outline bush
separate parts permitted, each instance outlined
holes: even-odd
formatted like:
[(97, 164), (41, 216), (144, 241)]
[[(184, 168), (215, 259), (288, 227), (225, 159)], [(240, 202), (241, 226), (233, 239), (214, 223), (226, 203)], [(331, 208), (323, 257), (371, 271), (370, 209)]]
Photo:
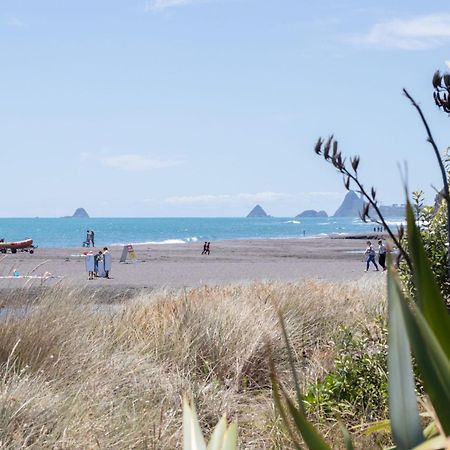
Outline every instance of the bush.
[[(447, 213), (445, 201), (436, 210), (432, 207), (422, 207), (416, 211), (417, 220), (420, 224), (420, 231), (423, 241), (425, 251), (429, 259), (431, 268), (435, 276), (442, 295), (448, 306), (450, 305), (450, 281), (448, 277), (448, 265), (447, 254), (448, 250), (447, 239)], [(414, 297), (414, 287), (411, 274), (406, 264), (403, 261), (400, 265), (400, 275), (404, 286), (409, 293)], [(407, 242), (404, 244), (407, 249)]]
[(321, 419), (329, 419), (338, 416), (343, 418), (347, 422), (373, 421), (387, 418), (387, 412), (387, 331), (383, 321), (379, 318), (375, 332), (368, 331), (362, 336), (354, 335), (351, 329), (344, 329), (344, 336), (339, 348), (340, 352), (335, 361), (335, 369), (326, 375), (324, 379), (316, 382), (307, 389), (304, 399), (308, 409), (317, 413)]

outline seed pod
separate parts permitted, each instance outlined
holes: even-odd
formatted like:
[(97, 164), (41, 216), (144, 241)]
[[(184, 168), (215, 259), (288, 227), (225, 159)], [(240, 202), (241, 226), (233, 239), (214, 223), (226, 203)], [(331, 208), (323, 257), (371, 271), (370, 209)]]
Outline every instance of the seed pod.
[(450, 88), (450, 74), (446, 73), (443, 77), (443, 79), (445, 86), (447, 89)]
[(320, 155), (321, 153), (321, 149), (323, 141), (322, 138), (319, 138), (315, 145), (314, 150), (316, 154)]
[(351, 158), (351, 164), (354, 171), (356, 174), (359, 164), (360, 160), (359, 156), (355, 156), (352, 160)]
[(351, 189), (350, 188), (350, 177), (348, 176), (345, 178), (344, 176), (344, 184), (347, 190)]
[(329, 153), (331, 148), (332, 136), (330, 136), (328, 140), (326, 142), (324, 146), (323, 155), (324, 153), (324, 157), (327, 161), (329, 158)]
[(432, 83), (434, 88), (437, 89), (440, 87), (441, 83), (441, 75), (439, 70), (435, 72), (433, 76)]

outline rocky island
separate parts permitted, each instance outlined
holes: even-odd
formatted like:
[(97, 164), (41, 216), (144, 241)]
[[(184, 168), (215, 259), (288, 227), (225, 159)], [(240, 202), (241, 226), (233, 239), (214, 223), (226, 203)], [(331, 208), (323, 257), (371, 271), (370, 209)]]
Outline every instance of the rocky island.
[(318, 211), (314, 210), (306, 210), (294, 217), (297, 218), (306, 218), (310, 217), (315, 218), (321, 218), (319, 217), (327, 218), (328, 216), (328, 214), (323, 210)]
[(249, 218), (253, 218), (270, 217), (259, 204), (255, 206), (246, 217)]
[(87, 212), (84, 208), (77, 208), (73, 214), (72, 216), (67, 216), (65, 217), (72, 218), (88, 218), (90, 217)]

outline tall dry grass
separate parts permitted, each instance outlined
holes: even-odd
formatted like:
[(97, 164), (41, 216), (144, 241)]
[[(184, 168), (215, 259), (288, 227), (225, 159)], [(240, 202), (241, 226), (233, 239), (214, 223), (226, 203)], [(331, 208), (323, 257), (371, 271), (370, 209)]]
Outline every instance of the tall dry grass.
[(271, 344), (273, 355), (282, 376), (288, 376), (287, 356), (275, 310), (282, 307), (303, 384), (312, 381), (331, 368), (336, 351), (335, 344), (343, 325), (359, 329), (370, 326), (383, 307), (381, 281), (370, 281), (335, 283), (312, 281), (297, 283), (261, 283), (222, 287), (207, 287), (183, 291), (160, 291), (136, 297), (117, 307), (95, 305), (96, 299), (85, 292), (61, 286), (46, 291), (26, 309), (14, 310), (0, 320), (0, 440), (2, 448), (103, 448), (170, 449), (181, 448), (181, 396), (187, 393), (194, 398), (206, 434), (223, 413), (238, 421), (241, 449), (289, 448), (272, 403), (268, 368), (267, 343)]

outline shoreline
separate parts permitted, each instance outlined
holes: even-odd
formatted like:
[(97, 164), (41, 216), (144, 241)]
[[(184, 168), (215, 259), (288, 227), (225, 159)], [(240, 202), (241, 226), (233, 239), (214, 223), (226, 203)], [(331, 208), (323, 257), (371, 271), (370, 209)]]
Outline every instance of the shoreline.
[[(52, 248), (38, 248), (33, 255), (27, 253), (7, 254), (5, 258), (0, 258), (0, 290), (8, 290), (30, 286), (50, 286), (60, 283), (74, 287), (109, 291), (115, 296), (128, 290), (144, 290), (181, 288), (267, 281), (293, 282), (309, 279), (332, 281), (348, 281), (382, 275), (377, 273), (364, 273), (363, 255), (368, 234), (364, 233), (351, 238), (335, 237), (288, 239), (252, 239), (211, 241), (211, 255), (201, 255), (203, 242), (193, 242), (181, 244), (160, 244), (138, 245), (134, 247), (137, 257), (136, 261), (119, 262), (123, 246), (110, 246), (113, 262), (110, 279), (101, 278), (88, 281), (82, 252), (90, 249), (80, 247)], [(44, 277), (47, 272), (52, 279), (9, 278), (14, 271), (25, 277), (30, 276)], [(90, 248), (96, 252), (104, 246)]]

